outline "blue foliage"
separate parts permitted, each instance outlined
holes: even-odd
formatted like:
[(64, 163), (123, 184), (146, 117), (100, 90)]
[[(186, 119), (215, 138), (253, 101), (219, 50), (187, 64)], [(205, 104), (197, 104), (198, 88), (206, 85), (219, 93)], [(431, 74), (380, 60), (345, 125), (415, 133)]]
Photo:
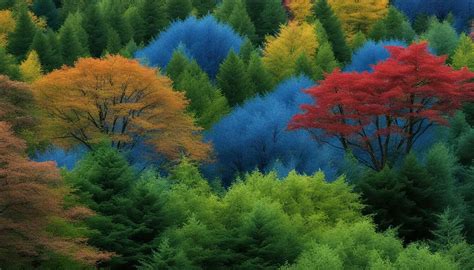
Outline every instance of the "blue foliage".
[(313, 173), (321, 168), (329, 178), (333, 178), (336, 170), (332, 161), (341, 159), (342, 154), (326, 145), (320, 146), (314, 141), (306, 131), (288, 131), (287, 126), (292, 116), (298, 112), (301, 104), (311, 102), (311, 98), (301, 91), (315, 84), (307, 77), (296, 77), (284, 81), (271, 93), (262, 97), (257, 97), (247, 102), (241, 107), (237, 108), (215, 125), (205, 137), (213, 143), (217, 158), (216, 163), (209, 169), (211, 177), (222, 177), (224, 184), (228, 184), (238, 172), (244, 173), (257, 169), (261, 171), (268, 171), (274, 169), (282, 176), (294, 169), (301, 173)]
[(60, 168), (65, 168), (71, 170), (80, 159), (87, 153), (87, 149), (84, 147), (77, 147), (73, 149), (69, 150), (65, 150), (61, 148), (57, 147), (49, 147), (46, 151), (38, 152), (31, 158), (34, 160), (40, 162), (48, 161), (52, 161), (56, 162), (57, 166)]
[(351, 64), (346, 67), (343, 71), (350, 72), (354, 71), (359, 72), (368, 71), (372, 71), (372, 65), (374, 65), (389, 58), (390, 55), (388, 51), (384, 46), (402, 46), (406, 47), (406, 43), (402, 41), (384, 41), (376, 42), (372, 41), (368, 41), (353, 54)]
[(460, 31), (467, 31), (469, 26), (469, 20), (474, 18), (474, 0), (395, 0), (393, 5), (406, 14), (409, 19), (413, 22), (417, 15), (423, 14), (428, 15), (433, 15), (441, 19), (445, 19), (451, 12), (455, 17), (455, 26)]
[(150, 65), (165, 68), (169, 62), (175, 49), (181, 47), (190, 58), (195, 59), (200, 66), (211, 78), (215, 78), (220, 64), (226, 57), (228, 53), (231, 49), (238, 52), (243, 41), (242, 37), (237, 34), (231, 27), (223, 23), (218, 22), (213, 16), (209, 15), (199, 19), (194, 17), (190, 17), (183, 21), (177, 21), (173, 23), (145, 48), (135, 53), (135, 57), (140, 59)]

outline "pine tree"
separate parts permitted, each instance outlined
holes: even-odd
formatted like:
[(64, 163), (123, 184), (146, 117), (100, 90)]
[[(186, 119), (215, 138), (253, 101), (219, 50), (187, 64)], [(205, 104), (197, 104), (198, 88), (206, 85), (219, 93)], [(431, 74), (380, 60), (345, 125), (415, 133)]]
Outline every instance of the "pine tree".
[(228, 101), (230, 106), (242, 104), (245, 100), (253, 95), (252, 83), (251, 82), (242, 60), (237, 56), (232, 49), (228, 56), (225, 60), (220, 66), (219, 71), (217, 75), (217, 83), (218, 87), (222, 90), (222, 92), (226, 97)]
[(302, 53), (297, 59), (295, 65), (295, 75), (302, 75), (312, 78), (315, 71), (313, 66), (307, 55), (304, 53)]
[(145, 32), (144, 39), (145, 43), (149, 42), (153, 38), (168, 24), (168, 19), (166, 13), (166, 5), (163, 0), (144, 0), (144, 1), (141, 7), (141, 16), (145, 23)]
[(134, 54), (139, 48), (135, 41), (132, 38), (126, 45), (125, 47), (120, 50), (119, 54), (127, 58), (128, 58), (132, 59), (134, 56)]
[(4, 74), (10, 77), (10, 79), (15, 80), (21, 79), (20, 78), (20, 73), (19, 68), (13, 56), (7, 53), (7, 52), (4, 48), (0, 46), (0, 74)]
[(248, 64), (252, 55), (252, 54), (254, 51), (255, 50), (253, 45), (250, 39), (246, 38), (239, 50), (239, 57), (243, 60), (245, 64)]
[(191, 13), (192, 9), (192, 1), (190, 0), (166, 0), (166, 10), (168, 18), (173, 21), (176, 20), (182, 20), (186, 18)]
[(388, 12), (386, 16), (377, 22), (373, 27), (370, 34), (370, 38), (376, 41), (385, 40), (403, 40), (409, 43), (413, 40), (416, 34), (409, 23), (407, 18), (399, 11), (395, 7), (390, 7)]
[(190, 63), (189, 59), (186, 56), (182, 50), (178, 48), (178, 49), (174, 51), (171, 59), (166, 68), (166, 73), (169, 78), (173, 81), (174, 86), (175, 86), (179, 79), (179, 77)]
[[(82, 57), (83, 56), (89, 55), (88, 36), (87, 32), (85, 30), (82, 25), (83, 25), (83, 18), (81, 13), (79, 12), (75, 12), (77, 13), (70, 14), (66, 19), (64, 23), (61, 27), (63, 28), (67, 26), (74, 30), (74, 33), (80, 45), (81, 51), (80, 53)], [(60, 31), (58, 32), (61, 32), (61, 28)]]
[(428, 28), (430, 23), (430, 18), (428, 15), (424, 14), (418, 14), (415, 19), (413, 23), (413, 28), (417, 34), (421, 34), (425, 32)]
[(81, 44), (73, 26), (69, 24), (64, 24), (61, 28), (59, 32), (59, 36), (61, 52), (62, 60), (64, 64), (72, 66), (77, 59), (84, 55), (84, 50), (81, 46)]
[(40, 61), (37, 53), (33, 49), (28, 55), (27, 59), (21, 63), (20, 68), (20, 72), (22, 80), (30, 83), (35, 81), (41, 77), (42, 75), (42, 69)]
[(259, 44), (264, 41), (266, 35), (273, 35), (277, 33), (281, 25), (286, 22), (287, 18), (285, 10), (282, 5), (280, 0), (268, 0), (264, 2), (264, 6), (259, 18), (258, 22), (253, 22), (256, 27), (257, 40)]
[(52, 56), (48, 59), (51, 59), (50, 62), (53, 67), (54, 64), (54, 68), (59, 68), (63, 64), (60, 41), (58, 36), (53, 30), (49, 29), (46, 34), (47, 40), (52, 52)]
[(367, 42), (367, 41), (366, 37), (363, 32), (359, 31), (354, 36), (351, 45), (352, 50), (355, 51), (361, 47)]
[(30, 16), (26, 7), (22, 6), (18, 12), (16, 21), (16, 25), (15, 30), (8, 35), (7, 51), (14, 55), (20, 60), (25, 59), (34, 37), (36, 31), (36, 27), (32, 21)]
[(107, 52), (111, 54), (117, 54), (120, 50), (122, 48), (121, 44), (121, 40), (119, 35), (115, 29), (111, 27), (110, 26), (107, 36), (108, 37), (107, 44)]
[(107, 46), (108, 36), (107, 38), (108, 30), (107, 25), (102, 15), (99, 11), (96, 5), (92, 4), (86, 9), (85, 16), (83, 22), (83, 27), (88, 35), (89, 46), (91, 56), (96, 57), (100, 57)]
[(250, 18), (248, 14), (246, 9), (244, 0), (225, 0), (219, 7), (216, 12), (216, 15), (219, 20), (226, 22), (232, 26), (235, 31), (251, 40), (256, 40), (255, 31), (255, 27)]
[(120, 10), (119, 6), (113, 6), (109, 12), (108, 16), (108, 23), (115, 31), (119, 36), (121, 45), (125, 45), (126, 44), (132, 39), (133, 35), (133, 31), (132, 27), (129, 22), (122, 13), (121, 8)]
[(274, 85), (273, 80), (271, 74), (267, 71), (262, 62), (261, 58), (257, 52), (253, 52), (250, 57), (248, 64), (247, 71), (256, 93), (263, 95), (264, 94), (272, 90)]
[(41, 65), (43, 66), (45, 71), (49, 72), (58, 67), (60, 63), (54, 63), (54, 60), (53, 51), (47, 39), (46, 34), (41, 31), (37, 31), (34, 38), (31, 46), (31, 50), (33, 50), (37, 52)]
[(314, 6), (314, 12), (317, 18), (321, 23), (326, 31), (328, 38), (331, 43), (336, 58), (339, 62), (344, 64), (349, 62), (351, 57), (351, 51), (349, 47), (346, 42), (342, 28), (339, 20), (331, 8), (326, 0), (318, 0)]
[(324, 74), (327, 73), (331, 73), (334, 69), (338, 67), (339, 65), (335, 57), (330, 44), (326, 43), (321, 45), (316, 55), (315, 62), (315, 66), (313, 75), (313, 79), (318, 81), (324, 79)]
[(444, 251), (453, 247), (454, 245), (462, 243), (464, 241), (463, 232), (463, 220), (458, 216), (455, 213), (452, 209), (446, 208), (443, 213), (437, 215), (438, 221), (436, 225), (436, 229), (432, 231), (434, 238), (431, 242), (431, 244), (436, 250), (440, 251)]
[(134, 41), (138, 44), (140, 44), (144, 42), (144, 37), (146, 33), (146, 28), (145, 21), (141, 16), (140, 10), (135, 6), (133, 6), (126, 10), (125, 15), (124, 15), (127, 21), (128, 25), (130, 25), (132, 30), (133, 36)]
[(35, 0), (33, 4), (33, 10), (36, 15), (40, 17), (45, 17), (47, 22), (48, 26), (54, 29), (58, 29), (60, 25), (59, 18), (59, 13), (53, 0)]

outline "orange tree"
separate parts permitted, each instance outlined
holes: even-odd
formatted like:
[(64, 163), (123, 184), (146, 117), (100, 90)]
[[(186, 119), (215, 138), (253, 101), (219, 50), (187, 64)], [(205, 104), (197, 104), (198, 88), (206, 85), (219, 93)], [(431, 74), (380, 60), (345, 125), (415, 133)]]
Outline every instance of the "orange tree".
[(156, 69), (141, 66), (137, 61), (124, 58), (120, 56), (108, 56), (103, 59), (84, 58), (77, 61), (74, 67), (64, 67), (45, 76), (33, 84), (33, 91), (38, 104), (44, 111), (42, 118), (42, 134), (62, 146), (66, 147), (79, 143), (91, 148), (96, 143), (106, 138), (110, 140), (113, 147), (120, 149), (130, 149), (142, 141), (151, 145), (159, 152), (169, 158), (177, 158), (182, 154), (186, 154), (195, 159), (204, 159), (208, 156), (210, 147), (201, 141), (200, 129), (194, 125), (193, 118), (185, 113), (187, 103), (183, 94), (172, 90), (171, 81), (166, 77), (159, 74)]

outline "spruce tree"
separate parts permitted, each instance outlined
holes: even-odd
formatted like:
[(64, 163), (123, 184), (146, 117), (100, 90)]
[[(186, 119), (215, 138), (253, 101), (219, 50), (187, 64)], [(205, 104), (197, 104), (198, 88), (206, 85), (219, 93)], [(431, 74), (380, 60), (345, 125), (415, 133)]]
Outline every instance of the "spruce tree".
[(153, 38), (167, 25), (169, 21), (167, 17), (166, 10), (166, 5), (165, 0), (144, 0), (141, 6), (141, 16), (145, 23), (145, 30), (144, 39), (145, 43), (149, 42)]
[(51, 56), (52, 58), (52, 50), (47, 39), (46, 34), (41, 31), (37, 31), (35, 35), (30, 49), (36, 51), (37, 53), (44, 70), (48, 72), (52, 71), (56, 66), (56, 64), (52, 63)]
[(341, 63), (345, 64), (349, 62), (351, 58), (351, 51), (345, 39), (341, 24), (339, 20), (327, 2), (327, 0), (318, 0), (314, 6), (314, 12), (316, 17), (321, 23), (326, 31), (329, 40), (332, 46), (336, 59)]
[(253, 86), (251, 82), (243, 62), (236, 54), (232, 49), (231, 51), (225, 60), (220, 66), (219, 71), (217, 75), (217, 83), (218, 87), (222, 90), (222, 92), (226, 97), (228, 101), (230, 106), (241, 105), (245, 100), (253, 95)]
[(285, 23), (287, 19), (286, 12), (280, 0), (268, 0), (264, 2), (264, 6), (259, 18), (258, 22), (254, 22), (256, 29), (257, 39), (258, 43), (262, 43), (267, 35), (273, 35), (277, 33), (281, 25)]
[(63, 63), (67, 65), (72, 66), (77, 59), (84, 55), (84, 50), (81, 46), (79, 39), (72, 25), (68, 24), (62, 26), (59, 32), (60, 46), (61, 50), (61, 54)]
[(25, 59), (34, 37), (36, 31), (36, 27), (33, 22), (29, 14), (26, 6), (21, 6), (18, 12), (16, 20), (16, 25), (15, 30), (8, 35), (8, 41), (7, 48), (8, 52), (16, 56), (20, 60)]
[(456, 245), (464, 242), (463, 231), (463, 221), (451, 208), (446, 208), (441, 214), (435, 215), (438, 219), (436, 227), (432, 232), (434, 239), (430, 243), (436, 250), (440, 251), (444, 251), (451, 248)]
[(132, 59), (134, 56), (134, 54), (139, 48), (135, 41), (132, 38), (126, 45), (125, 47), (120, 50), (119, 54), (127, 58), (128, 58)]
[(166, 10), (168, 18), (173, 21), (176, 20), (182, 20), (186, 18), (191, 13), (192, 9), (192, 1), (190, 0), (166, 0)]
[(428, 15), (424, 14), (418, 14), (415, 19), (413, 23), (413, 27), (414, 31), (418, 34), (420, 34), (424, 33), (428, 29), (430, 22), (430, 18)]
[(248, 14), (243, 0), (225, 0), (216, 12), (216, 15), (219, 20), (226, 22), (231, 25), (236, 32), (252, 40), (256, 40), (255, 31), (255, 27), (250, 18)]
[(307, 55), (303, 53), (297, 59), (295, 65), (295, 75), (302, 75), (312, 78), (314, 73), (315, 73), (315, 70), (310, 60)]
[(116, 32), (114, 28), (110, 27), (108, 33), (107, 38), (108, 36), (107, 45), (107, 52), (111, 54), (117, 54), (120, 50), (122, 48), (121, 44), (121, 40), (119, 34)]
[(138, 44), (140, 44), (144, 42), (144, 37), (146, 33), (146, 29), (145, 20), (141, 17), (141, 13), (137, 6), (133, 6), (126, 10), (124, 17), (125, 16), (127, 22), (131, 27), (134, 41)]
[(403, 40), (409, 43), (413, 40), (416, 34), (412, 28), (406, 17), (399, 11), (395, 7), (390, 7), (387, 15), (376, 23), (373, 27), (370, 34), (370, 38), (376, 41), (385, 40)]
[(83, 27), (88, 35), (89, 47), (91, 56), (96, 57), (100, 57), (107, 46), (108, 34), (108, 29), (105, 20), (95, 4), (91, 4), (86, 10), (83, 22)]
[(114, 6), (110, 11), (107, 17), (108, 17), (108, 23), (119, 36), (121, 45), (125, 45), (126, 44), (132, 39), (133, 35), (133, 31), (132, 27), (129, 22), (122, 13), (121, 9), (117, 6)]
[(255, 92), (262, 95), (272, 90), (274, 85), (273, 80), (271, 74), (267, 71), (262, 62), (261, 58), (257, 52), (253, 52), (250, 57), (247, 69), (248, 74), (253, 85)]
[(315, 58), (315, 66), (313, 75), (313, 79), (318, 81), (324, 79), (324, 74), (327, 73), (331, 73), (334, 69), (338, 67), (339, 65), (332, 50), (332, 48), (330, 44), (329, 43), (325, 43), (320, 46)]
[(240, 58), (244, 61), (245, 64), (248, 64), (253, 53), (255, 49), (250, 39), (246, 38), (241, 47), (240, 46), (239, 54)]
[(1, 45), (0, 47), (0, 74), (3, 74), (9, 76), (11, 80), (16, 80), (20, 79), (20, 73), (19, 68), (15, 60), (15, 57), (7, 53), (7, 51)]
[(50, 47), (52, 52), (52, 56), (49, 59), (52, 68), (59, 68), (63, 64), (60, 41), (58, 36), (53, 30), (49, 29), (46, 34), (47, 41)]
[(48, 26), (54, 29), (58, 29), (60, 25), (59, 18), (59, 13), (57, 8), (53, 0), (35, 0), (33, 4), (33, 10), (36, 15), (40, 17), (45, 17), (47, 22)]
[(186, 56), (182, 50), (178, 48), (178, 49), (174, 51), (171, 59), (166, 68), (166, 74), (170, 77), (173, 82), (174, 86), (175, 86), (179, 79), (179, 77), (190, 63), (189, 59)]

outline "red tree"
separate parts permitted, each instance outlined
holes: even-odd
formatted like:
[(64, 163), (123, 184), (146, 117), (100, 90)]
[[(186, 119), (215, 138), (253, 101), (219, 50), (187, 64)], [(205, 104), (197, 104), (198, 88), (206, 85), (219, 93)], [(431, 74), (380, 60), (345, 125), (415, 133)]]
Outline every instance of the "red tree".
[(474, 100), (474, 84), (470, 82), (474, 74), (466, 69), (456, 71), (445, 64), (446, 57), (438, 57), (429, 53), (426, 42), (412, 45), (407, 48), (399, 47), (387, 47), (391, 55), (389, 59), (374, 66), (374, 73), (342, 73), (337, 69), (319, 85), (305, 91), (314, 98), (315, 103), (302, 106), (304, 113), (294, 116), (289, 126), (290, 129), (304, 129), (314, 132), (322, 129), (323, 135), (314, 136), (323, 142), (331, 143), (331, 138), (336, 138), (344, 150), (358, 153), (357, 158), (366, 165), (376, 170), (381, 170), (390, 158), (396, 158), (397, 154), (410, 152), (415, 142), (434, 124), (447, 124), (445, 116), (451, 114), (461, 106), (464, 101)]

